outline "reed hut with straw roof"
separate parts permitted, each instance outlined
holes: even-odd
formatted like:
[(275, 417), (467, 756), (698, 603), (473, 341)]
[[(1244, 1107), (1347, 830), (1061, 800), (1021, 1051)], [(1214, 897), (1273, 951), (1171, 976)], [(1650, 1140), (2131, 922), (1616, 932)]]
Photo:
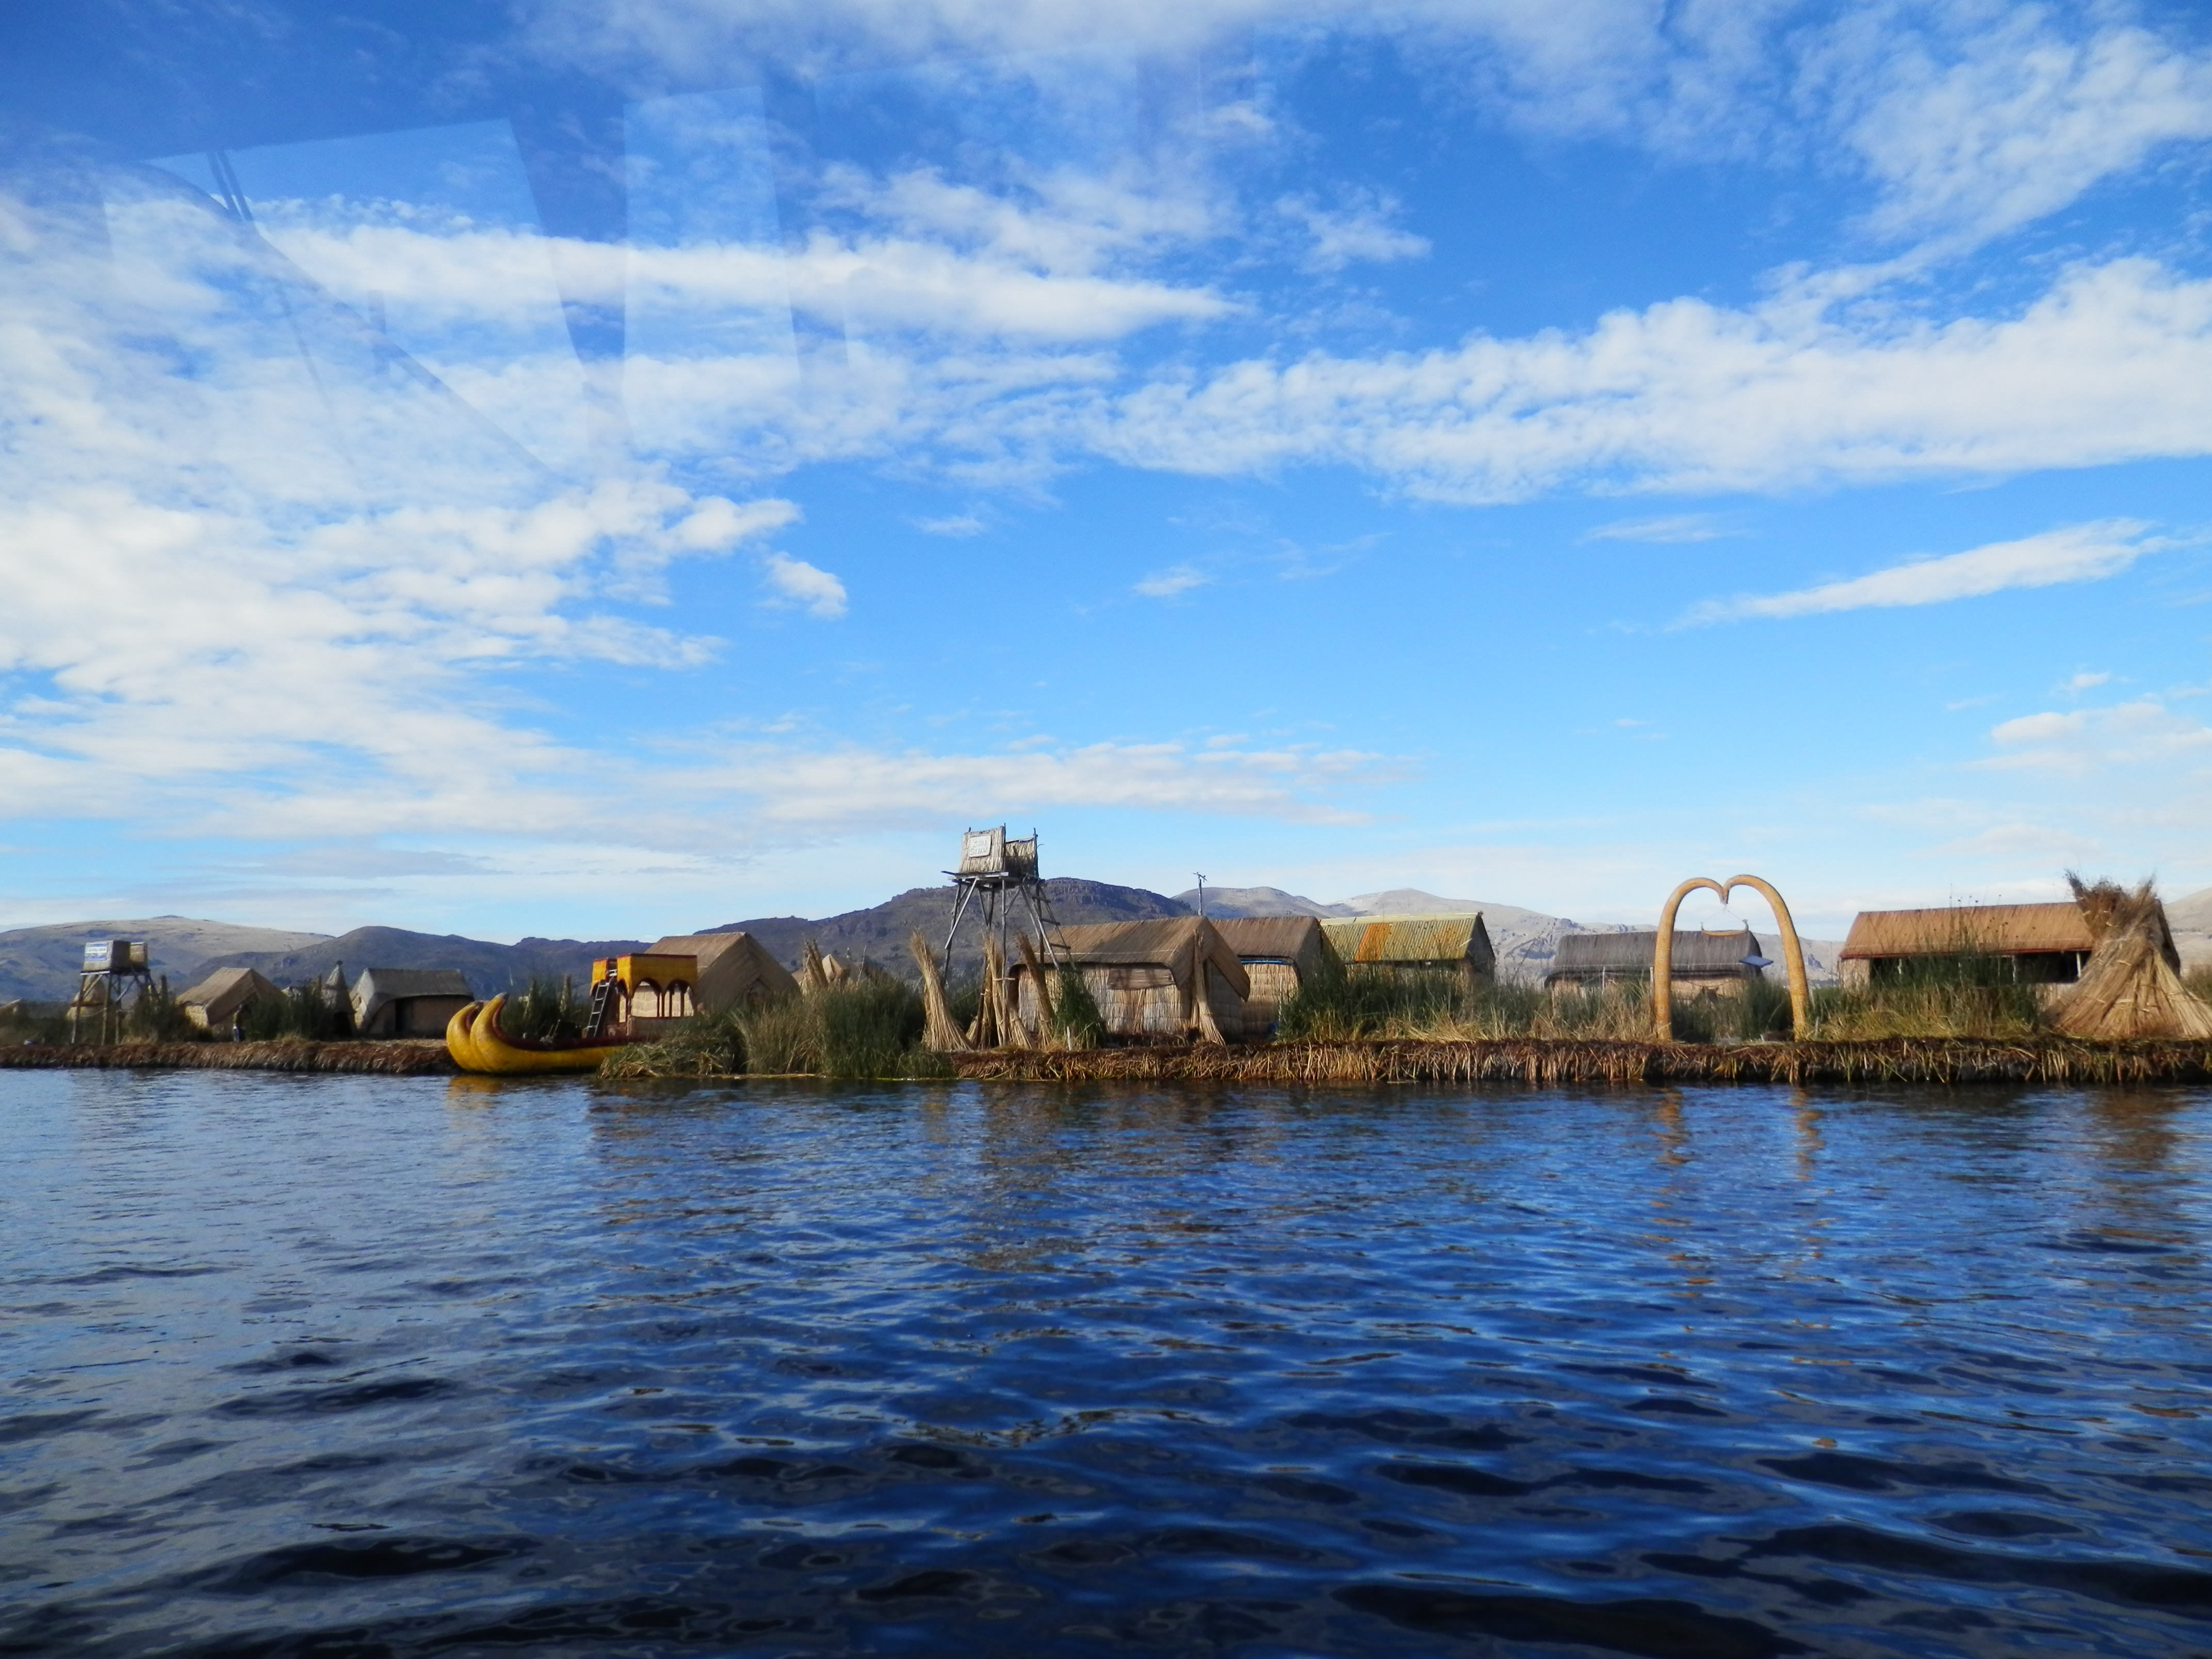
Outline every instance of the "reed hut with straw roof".
[(2076, 908), (2096, 941), (2076, 981), (2050, 1004), (2053, 1027), (2063, 1035), (2083, 1038), (2114, 1040), (2144, 1038), (2212, 1039), (2212, 1008), (2188, 991), (2179, 975), (2179, 959), (2163, 906), (2148, 880), (2131, 890), (2107, 880), (2088, 884), (2069, 873)]
[[(1123, 1040), (1237, 1042), (1246, 1038), (1251, 979), (1216, 921), (1200, 916), (1064, 927), (1054, 937), (1054, 948), (1079, 972), (1097, 1006), (1107, 1036)], [(1046, 1011), (1036, 975), (1024, 963), (1013, 968), (1012, 1023), (1033, 1031), (1042, 1027)]]
[(465, 976), (459, 969), (370, 968), (355, 980), (349, 996), (355, 1030), (362, 1037), (431, 1037), (443, 1035), (452, 1017), (475, 998)]
[(177, 1002), (195, 1028), (228, 1034), (245, 1011), (257, 1001), (275, 1000), (283, 995), (277, 987), (256, 970), (247, 967), (229, 967), (217, 969), (178, 995)]
[[(1577, 933), (1562, 935), (1543, 985), (1553, 991), (1591, 989), (1618, 982), (1650, 983), (1658, 935), (1655, 930)], [(1762, 976), (1763, 968), (1752, 959), (1766, 957), (1759, 939), (1747, 928), (1726, 930), (1675, 930), (1670, 962), (1673, 981), (1679, 993), (1711, 994), (1739, 988), (1747, 981)]]
[(1284, 1001), (1332, 961), (1336, 954), (1316, 917), (1297, 915), (1216, 919), (1212, 922), (1245, 969), (1249, 986), (1245, 1005), (1246, 1035), (1255, 1037), (1274, 1028)]
[(799, 994), (799, 981), (750, 933), (733, 931), (663, 938), (649, 948), (653, 956), (692, 957), (696, 965), (690, 992), (693, 1006), (709, 1014)]
[(2008, 977), (2025, 984), (2070, 984), (2080, 977), (2097, 942), (2091, 919), (2078, 901), (2051, 903), (1954, 906), (1908, 910), (1861, 912), (1855, 919), (1839, 957), (1839, 977), (1845, 987), (1876, 986), (1905, 977), (1919, 964), (1975, 957), (2001, 959)]

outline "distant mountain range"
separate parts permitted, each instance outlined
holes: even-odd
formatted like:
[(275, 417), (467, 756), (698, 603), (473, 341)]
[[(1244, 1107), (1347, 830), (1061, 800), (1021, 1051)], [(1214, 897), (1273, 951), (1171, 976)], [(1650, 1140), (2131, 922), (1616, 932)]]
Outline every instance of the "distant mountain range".
[[(173, 916), (45, 926), (0, 933), (0, 1000), (60, 1001), (74, 994), (84, 941), (111, 937), (147, 940), (154, 970), (180, 991), (219, 966), (252, 966), (280, 984), (295, 983), (343, 963), (349, 976), (366, 968), (458, 967), (479, 996), (520, 988), (534, 977), (587, 981), (592, 958), (641, 949), (651, 941), (526, 939), (509, 945), (373, 926), (334, 937)], [(1273, 887), (1207, 887), (1204, 897), (1206, 914), (1219, 917), (1301, 915), (1327, 917), (1482, 912), (1505, 975), (1539, 979), (1568, 933), (1630, 931), (1617, 924), (1583, 924), (1516, 905), (1396, 889), (1325, 903)], [(869, 960), (906, 975), (913, 972), (906, 939), (918, 927), (933, 948), (941, 945), (951, 916), (953, 890), (942, 884), (910, 890), (880, 904), (824, 918), (768, 917), (725, 923), (699, 932), (747, 931), (787, 965), (796, 967), (807, 939), (847, 961)], [(1064, 877), (1045, 884), (1054, 915), (1065, 925), (1194, 915), (1197, 890), (1175, 895)], [(2212, 888), (2172, 902), (2167, 910), (2185, 962), (2212, 962)], [(1818, 982), (1834, 979), (1839, 941), (1803, 939), (1810, 976)], [(981, 957), (980, 916), (963, 921), (955, 954), (955, 972), (973, 971)], [(1753, 931), (1766, 941), (1771, 927), (1754, 918)]]

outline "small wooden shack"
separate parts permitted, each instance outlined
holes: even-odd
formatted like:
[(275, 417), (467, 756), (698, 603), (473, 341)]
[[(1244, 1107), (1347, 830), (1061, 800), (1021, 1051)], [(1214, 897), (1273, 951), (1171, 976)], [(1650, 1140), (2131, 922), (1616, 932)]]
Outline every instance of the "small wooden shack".
[[(1844, 985), (1862, 987), (1901, 979), (1917, 962), (1991, 957), (2004, 961), (2009, 977), (2027, 983), (2070, 984), (2078, 980), (2097, 942), (2096, 931), (2080, 903), (2065, 902), (1948, 907), (1921, 909), (1861, 912), (1855, 919), (1840, 955), (1839, 975)], [(2168, 933), (2164, 946), (2170, 967), (2179, 965)]]
[(362, 1037), (434, 1037), (442, 1036), (453, 1015), (475, 999), (465, 976), (459, 969), (366, 969), (353, 982), (350, 997), (356, 1033)]
[(1495, 980), (1496, 954), (1481, 914), (1406, 915), (1323, 919), (1320, 924), (1327, 942), (1346, 965), (1407, 971), (1449, 968), (1459, 971), (1471, 986)]
[(178, 1004), (193, 1026), (221, 1034), (228, 1034), (248, 1007), (257, 1001), (276, 1000), (283, 994), (273, 983), (252, 968), (233, 967), (216, 969), (177, 996)]
[(699, 1012), (716, 1014), (729, 1009), (798, 994), (798, 981), (750, 934), (742, 930), (663, 938), (651, 947), (652, 956), (690, 956), (696, 963), (690, 994)]
[[(1212, 920), (1183, 917), (1066, 927), (1054, 936), (1055, 947), (1079, 969), (1099, 1008), (1108, 1036), (1123, 1039), (1242, 1041), (1246, 1036), (1250, 979), (1242, 962)], [(1013, 965), (1018, 1018), (1034, 1030), (1044, 1010), (1024, 965)]]
[[(1561, 936), (1543, 985), (1554, 992), (1592, 989), (1619, 982), (1650, 982), (1658, 940), (1656, 930), (1637, 931), (1571, 933)], [(1747, 928), (1724, 931), (1678, 930), (1674, 933), (1669, 969), (1676, 992), (1711, 992), (1735, 988), (1763, 973), (1745, 958), (1767, 956), (1758, 938)]]
[(1246, 1034), (1255, 1038), (1272, 1030), (1280, 1016), (1282, 1004), (1335, 956), (1318, 919), (1309, 915), (1213, 919), (1212, 924), (1244, 968), (1249, 985), (1245, 1010)]

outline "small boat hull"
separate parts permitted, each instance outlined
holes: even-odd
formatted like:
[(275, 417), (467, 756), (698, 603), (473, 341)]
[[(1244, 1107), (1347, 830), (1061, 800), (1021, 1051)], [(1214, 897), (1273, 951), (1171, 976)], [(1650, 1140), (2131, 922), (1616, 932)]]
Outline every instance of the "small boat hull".
[(607, 1054), (624, 1045), (622, 1041), (591, 1042), (573, 1039), (538, 1043), (509, 1038), (499, 1029), (498, 1016), (506, 999), (502, 994), (486, 1003), (471, 1003), (458, 1012), (449, 1023), (446, 1037), (450, 1055), (464, 1071), (487, 1075), (520, 1075), (574, 1073), (596, 1071)]

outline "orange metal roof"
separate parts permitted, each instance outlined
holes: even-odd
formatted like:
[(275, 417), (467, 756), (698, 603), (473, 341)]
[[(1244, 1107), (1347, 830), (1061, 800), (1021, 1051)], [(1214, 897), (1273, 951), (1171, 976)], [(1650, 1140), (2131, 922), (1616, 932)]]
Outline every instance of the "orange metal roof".
[(1323, 933), (1346, 963), (1417, 963), (1471, 961), (1483, 967), (1494, 962), (1494, 953), (1483, 917), (1480, 914), (1388, 915), (1323, 920)]
[(2094, 943), (2088, 923), (2076, 903), (2068, 902), (1973, 906), (1859, 913), (1840, 954), (1843, 960), (1967, 954), (2007, 955), (2094, 950)]

